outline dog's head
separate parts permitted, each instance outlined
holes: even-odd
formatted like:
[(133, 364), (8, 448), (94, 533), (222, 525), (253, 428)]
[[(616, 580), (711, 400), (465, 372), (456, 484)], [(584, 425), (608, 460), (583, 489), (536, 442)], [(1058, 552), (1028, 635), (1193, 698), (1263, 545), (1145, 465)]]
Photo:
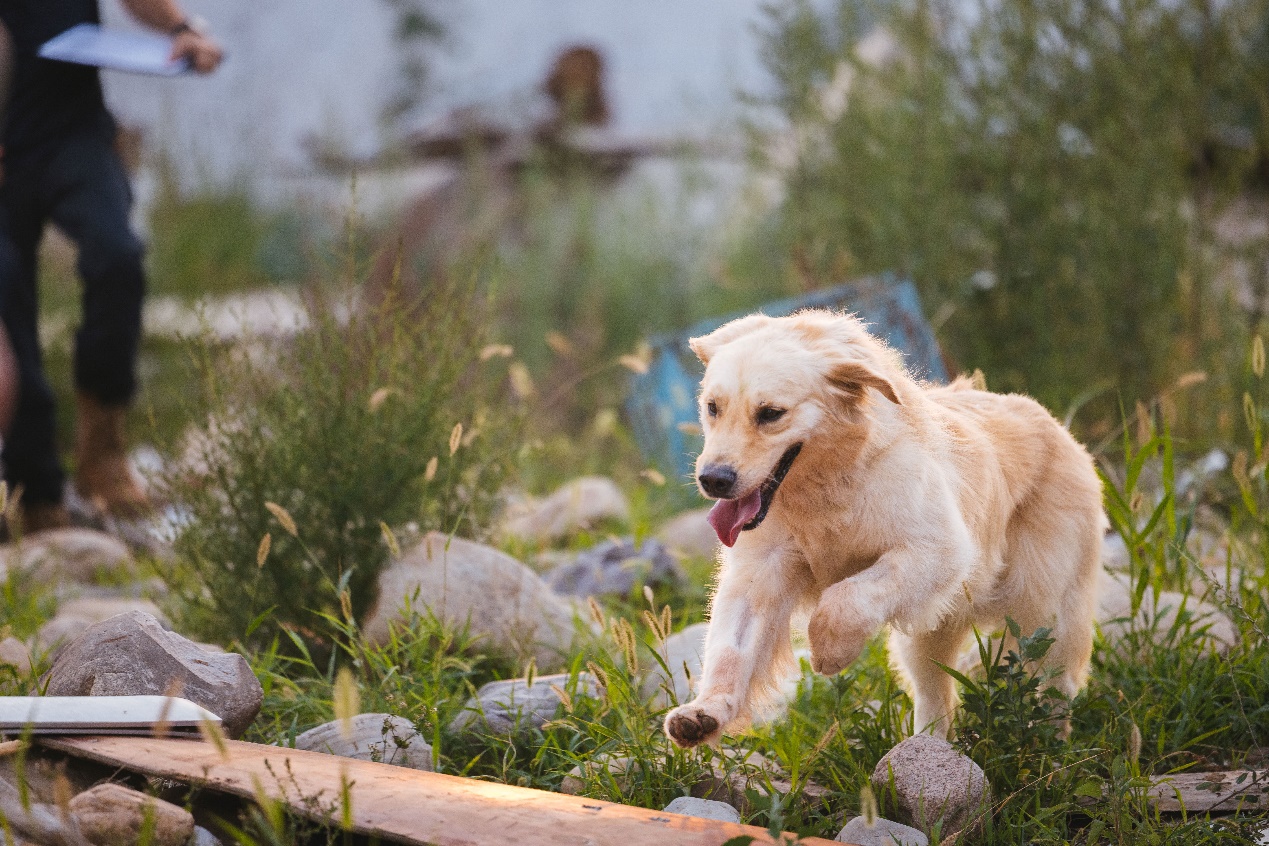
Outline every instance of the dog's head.
[(896, 376), (904, 371), (895, 353), (870, 336), (856, 317), (816, 309), (781, 318), (753, 315), (733, 321), (706, 336), (691, 339), (690, 346), (706, 367), (700, 395), (700, 414), (706, 442), (696, 464), (697, 482), (704, 496), (718, 500), (709, 518), (722, 543), (732, 547), (742, 531), (756, 528), (765, 518), (776, 493), (806, 444), (816, 437), (841, 437), (841, 432), (825, 424), (832, 420), (867, 418), (857, 412), (875, 396), (901, 405)]

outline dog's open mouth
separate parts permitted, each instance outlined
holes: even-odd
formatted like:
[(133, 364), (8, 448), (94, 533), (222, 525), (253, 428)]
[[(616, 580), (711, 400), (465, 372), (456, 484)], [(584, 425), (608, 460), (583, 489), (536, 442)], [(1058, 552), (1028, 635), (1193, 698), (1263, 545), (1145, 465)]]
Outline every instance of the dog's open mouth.
[(760, 485), (741, 497), (719, 500), (710, 511), (708, 518), (720, 541), (727, 547), (733, 547), (741, 532), (757, 528), (766, 517), (776, 491), (787, 474), (803, 445), (798, 442), (785, 451), (770, 476)]

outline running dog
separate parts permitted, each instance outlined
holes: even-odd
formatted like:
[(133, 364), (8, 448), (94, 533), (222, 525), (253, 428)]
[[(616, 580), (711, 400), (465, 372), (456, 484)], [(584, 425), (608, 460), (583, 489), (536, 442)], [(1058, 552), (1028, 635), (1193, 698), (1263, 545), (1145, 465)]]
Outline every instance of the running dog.
[(1059, 691), (1073, 696), (1085, 682), (1090, 658), (1102, 535), (1105, 530), (1101, 483), (1088, 453), (1045, 409), (1028, 397), (978, 391), (966, 377), (939, 388), (920, 384), (907, 373), (898, 353), (876, 338), (853, 315), (813, 309), (782, 318), (751, 314), (689, 343), (706, 368), (699, 400), (705, 443), (696, 465), (698, 488), (716, 503), (708, 516), (722, 546), (698, 696), (667, 714), (664, 731), (680, 747), (717, 742), (724, 730), (740, 728), (763, 711), (794, 664), (790, 628), (794, 614), (809, 614), (808, 634), (813, 671), (832, 676), (853, 662), (880, 628), (890, 625), (889, 655), (914, 701), (915, 729), (946, 738), (958, 700), (954, 681), (938, 664), (954, 665), (974, 625), (991, 632), (1011, 617), (1027, 632), (1049, 626), (1055, 641), (1045, 659)]

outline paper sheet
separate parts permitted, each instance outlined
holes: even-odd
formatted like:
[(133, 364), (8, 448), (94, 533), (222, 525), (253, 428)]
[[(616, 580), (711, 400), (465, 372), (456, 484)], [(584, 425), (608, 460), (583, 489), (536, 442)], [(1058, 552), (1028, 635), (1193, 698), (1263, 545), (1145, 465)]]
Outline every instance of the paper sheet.
[(190, 71), (188, 60), (171, 60), (172, 39), (164, 36), (104, 29), (96, 24), (79, 24), (41, 45), (38, 55), (44, 58), (128, 72), (165, 76), (175, 76)]

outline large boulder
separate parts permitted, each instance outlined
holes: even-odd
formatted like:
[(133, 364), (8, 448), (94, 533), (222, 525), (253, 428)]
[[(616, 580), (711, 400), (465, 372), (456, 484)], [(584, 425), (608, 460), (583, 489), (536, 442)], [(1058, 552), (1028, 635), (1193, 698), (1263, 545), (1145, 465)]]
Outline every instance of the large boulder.
[(426, 771), (433, 771), (432, 748), (418, 733), (413, 723), (404, 718), (384, 713), (369, 713), (353, 716), (346, 727), (341, 720), (329, 722), (296, 736), (295, 745), (297, 749), (320, 752), (348, 758), (384, 763)]
[(708, 623), (697, 623), (671, 635), (657, 652), (670, 672), (669, 677), (658, 661), (649, 658), (646, 662), (648, 668), (641, 684), (641, 694), (646, 698), (654, 698), (655, 707), (668, 707), (673, 703), (682, 704), (691, 700), (694, 688), (702, 673), (705, 638), (708, 631)]
[(243, 657), (235, 653), (214, 653), (175, 633), (165, 630), (154, 617), (134, 610), (91, 626), (61, 652), (45, 677), (47, 696), (165, 695), (174, 692), (222, 717), (224, 731), (231, 737), (239, 737), (255, 717), (262, 705), (263, 689)]
[(598, 697), (600, 692), (599, 682), (589, 672), (578, 673), (575, 686), (571, 682), (570, 675), (565, 673), (535, 677), (530, 685), (528, 678), (490, 682), (480, 688), (475, 698), (469, 700), (462, 711), (451, 721), (450, 730), (456, 732), (478, 729), (493, 734), (507, 736), (526, 728), (540, 728), (548, 721), (554, 718), (565, 698), (574, 698), (579, 696)]
[(1129, 576), (1102, 572), (1097, 619), (1107, 640), (1118, 647), (1128, 633), (1135, 631), (1149, 632), (1154, 643), (1164, 643), (1181, 614), (1180, 627), (1203, 633), (1204, 647), (1223, 655), (1238, 641), (1238, 633), (1229, 617), (1212, 603), (1174, 591), (1156, 591), (1152, 585), (1146, 587), (1136, 614), (1132, 611), (1133, 594)]
[(991, 799), (990, 785), (982, 769), (968, 757), (958, 752), (948, 741), (920, 733), (896, 745), (878, 763), (871, 777), (872, 787), (888, 817), (921, 830), (929, 837), (939, 825), (942, 838), (963, 830), (970, 832), (978, 830), (989, 811)]
[(43, 624), (36, 635), (37, 651), (55, 654), (94, 625), (121, 614), (136, 612), (148, 615), (165, 624), (165, 620), (159, 608), (150, 600), (118, 597), (83, 597), (60, 603), (53, 618)]
[(544, 499), (530, 499), (511, 505), (500, 529), (503, 536), (538, 542), (547, 542), (560, 539), (608, 520), (628, 521), (629, 517), (629, 505), (624, 495), (612, 480), (604, 477), (591, 476), (578, 478), (562, 486)]
[(720, 546), (717, 535), (708, 521), (710, 506), (681, 513), (664, 524), (655, 536), (672, 552), (686, 558), (714, 559)]
[(578, 597), (629, 596), (637, 586), (668, 583), (677, 585), (684, 577), (677, 562), (657, 540), (645, 539), (642, 544), (636, 544), (632, 538), (607, 540), (576, 555), (571, 561), (561, 563), (545, 574), (545, 581), (556, 593)]
[(560, 666), (569, 654), (576, 631), (577, 612), (571, 603), (553, 593), (540, 577), (511, 556), (489, 546), (433, 532), (379, 574), (377, 602), (363, 621), (362, 631), (371, 642), (382, 643), (388, 640), (391, 626), (407, 626), (413, 614), (431, 615), (478, 638), (480, 649), (509, 655), (519, 660), (535, 659), (538, 667), (545, 670)]
[[(85, 838), (97, 846), (124, 846), (143, 842), (157, 846), (186, 846), (194, 832), (194, 818), (185, 809), (120, 785), (107, 782), (71, 798), (69, 808)], [(148, 836), (143, 841), (141, 836), (144, 829), (149, 829)]]

